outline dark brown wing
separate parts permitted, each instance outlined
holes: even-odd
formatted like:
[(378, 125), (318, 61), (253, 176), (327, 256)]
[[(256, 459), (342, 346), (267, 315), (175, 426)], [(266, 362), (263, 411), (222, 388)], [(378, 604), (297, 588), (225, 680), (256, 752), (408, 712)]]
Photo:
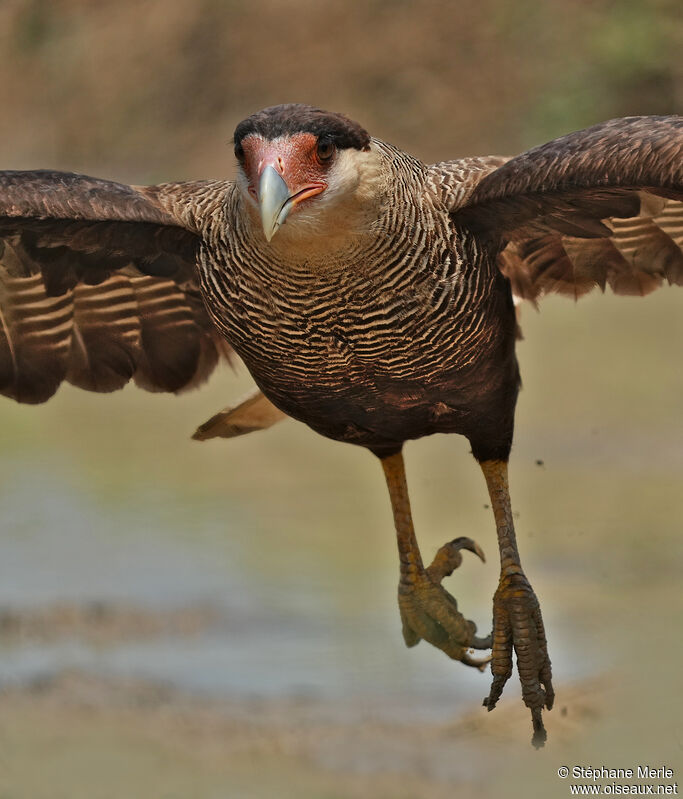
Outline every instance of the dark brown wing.
[(122, 387), (131, 379), (147, 390), (176, 392), (208, 378), (222, 349), (201, 301), (194, 271), (199, 239), (187, 207), (200, 184), (169, 184), (157, 187), (137, 188), (78, 175), (46, 171), (30, 172), (0, 172), (0, 392), (21, 402), (37, 403), (47, 400), (64, 380), (87, 390), (108, 392)]
[(665, 282), (683, 285), (683, 117), (638, 117), (619, 119), (568, 135), (524, 153), (482, 177), (453, 214), (454, 221), (495, 242), (500, 249), (499, 262), (518, 296), (533, 300), (550, 291), (578, 297), (596, 286), (609, 286), (619, 294), (645, 294)]

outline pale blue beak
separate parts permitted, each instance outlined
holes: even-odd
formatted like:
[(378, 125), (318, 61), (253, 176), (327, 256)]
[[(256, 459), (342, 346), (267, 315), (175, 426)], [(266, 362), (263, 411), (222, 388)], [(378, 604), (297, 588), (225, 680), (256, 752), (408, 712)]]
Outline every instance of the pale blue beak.
[(260, 177), (258, 191), (258, 200), (263, 230), (268, 243), (284, 222), (294, 204), (290, 200), (290, 191), (285, 181), (273, 166), (267, 165), (263, 170)]

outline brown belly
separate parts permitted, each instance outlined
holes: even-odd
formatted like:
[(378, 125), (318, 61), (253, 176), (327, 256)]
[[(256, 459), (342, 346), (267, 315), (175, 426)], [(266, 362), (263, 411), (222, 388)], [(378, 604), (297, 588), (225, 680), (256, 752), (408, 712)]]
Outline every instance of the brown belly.
[(476, 436), (478, 430), (485, 429), (497, 439), (511, 437), (512, 419), (518, 384), (518, 374), (514, 355), (507, 368), (497, 359), (486, 357), (462, 367), (453, 367), (408, 377), (396, 377), (382, 364), (336, 363), (333, 357), (316, 365), (310, 361), (297, 363), (295, 353), (289, 362), (252, 357), (250, 352), (239, 353), (264, 394), (285, 413), (303, 422), (326, 437), (366, 447), (383, 456), (399, 450), (402, 442), (439, 432)]

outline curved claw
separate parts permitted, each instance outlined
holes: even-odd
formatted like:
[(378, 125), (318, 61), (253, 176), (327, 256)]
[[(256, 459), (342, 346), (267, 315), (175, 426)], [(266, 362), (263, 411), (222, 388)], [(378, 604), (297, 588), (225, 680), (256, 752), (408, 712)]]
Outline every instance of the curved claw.
[(455, 545), (459, 548), (463, 548), (475, 553), (483, 562), (487, 562), (483, 551), (476, 541), (468, 537), (459, 537), (450, 542), (451, 545)]
[(460, 550), (465, 549), (474, 553), (484, 562), (486, 562), (484, 552), (474, 540), (465, 536), (454, 539), (441, 547), (437, 552), (432, 562), (426, 571), (431, 580), (437, 583), (441, 583), (444, 578), (451, 575), (455, 569), (461, 565), (462, 561), (462, 557)]

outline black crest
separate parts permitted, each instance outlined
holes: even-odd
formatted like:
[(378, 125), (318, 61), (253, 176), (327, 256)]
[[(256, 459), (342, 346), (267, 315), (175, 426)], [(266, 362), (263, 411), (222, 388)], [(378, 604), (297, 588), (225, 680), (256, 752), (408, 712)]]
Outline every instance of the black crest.
[(234, 142), (237, 147), (243, 138), (251, 134), (256, 134), (271, 140), (278, 137), (303, 132), (330, 139), (338, 149), (353, 148), (363, 151), (369, 147), (370, 136), (362, 127), (341, 114), (327, 111), (303, 104), (284, 104), (267, 108), (254, 114), (238, 124), (234, 136)]

